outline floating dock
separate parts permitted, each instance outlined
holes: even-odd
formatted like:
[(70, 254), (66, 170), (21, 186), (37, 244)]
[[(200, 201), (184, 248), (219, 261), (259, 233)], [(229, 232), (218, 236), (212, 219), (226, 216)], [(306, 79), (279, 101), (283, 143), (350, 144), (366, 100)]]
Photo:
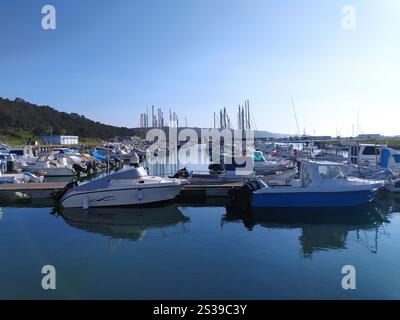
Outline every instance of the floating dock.
[[(27, 199), (37, 200), (38, 199), (48, 199), (52, 198), (52, 194), (57, 191), (61, 190), (66, 186), (68, 182), (46, 182), (42, 183), (32, 183), (10, 184), (0, 184), (0, 200), (2, 201), (6, 200)], [(243, 181), (233, 182), (216, 182), (206, 181), (203, 183), (197, 181), (185, 186), (180, 195), (181, 199), (189, 199), (193, 198), (198, 199), (203, 199), (215, 197), (227, 197), (230, 190), (241, 187), (244, 183)]]
[(67, 185), (67, 182), (47, 182), (43, 183), (30, 183), (0, 184), (0, 200), (16, 199), (14, 198), (27, 199), (29, 198), (34, 199), (44, 199), (52, 197), (53, 192), (61, 190)]

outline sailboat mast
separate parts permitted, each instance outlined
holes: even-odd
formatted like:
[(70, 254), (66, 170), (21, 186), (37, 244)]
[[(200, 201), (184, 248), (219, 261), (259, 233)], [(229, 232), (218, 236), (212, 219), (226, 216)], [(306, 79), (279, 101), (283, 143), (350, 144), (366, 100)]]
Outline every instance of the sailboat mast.
[(294, 112), (297, 129), (298, 135), (300, 138), (300, 132), (299, 127), (298, 120), (297, 116), (294, 102), (293, 97), (291, 97), (291, 100)]

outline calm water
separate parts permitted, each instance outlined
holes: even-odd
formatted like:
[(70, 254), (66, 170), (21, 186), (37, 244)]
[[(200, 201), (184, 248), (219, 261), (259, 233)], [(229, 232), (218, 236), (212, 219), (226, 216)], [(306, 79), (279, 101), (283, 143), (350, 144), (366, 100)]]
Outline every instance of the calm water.
[[(297, 217), (295, 222), (278, 217), (268, 218), (264, 212), (239, 218), (219, 204), (205, 206), (183, 205), (173, 205), (157, 209), (122, 209), (94, 210), (84, 214), (81, 210), (70, 210), (55, 215), (51, 207), (2, 207), (0, 218), (0, 298), (42, 298), (90, 299), (94, 298), (151, 299), (307, 299), (400, 298), (400, 213), (400, 199), (390, 197), (377, 204), (379, 212), (393, 211), (382, 216), (386, 221), (363, 217), (351, 220), (340, 218), (332, 221), (310, 224)], [(41, 267), (47, 264), (54, 265), (57, 272), (57, 290), (45, 292), (41, 287)], [(349, 264), (355, 266), (357, 271), (357, 289), (352, 291), (341, 290), (341, 267)]]

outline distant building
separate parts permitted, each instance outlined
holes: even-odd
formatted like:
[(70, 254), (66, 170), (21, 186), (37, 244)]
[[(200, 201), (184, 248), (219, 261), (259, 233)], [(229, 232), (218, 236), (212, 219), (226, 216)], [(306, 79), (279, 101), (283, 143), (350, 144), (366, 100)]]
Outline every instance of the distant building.
[(79, 144), (79, 137), (77, 136), (67, 136), (61, 135), (59, 136), (42, 136), (42, 139), (43, 143), (47, 144), (60, 145), (75, 145)]
[(318, 140), (327, 141), (332, 140), (332, 137), (330, 136), (310, 136), (309, 139), (312, 140)]
[(361, 140), (378, 140), (384, 138), (379, 134), (359, 134), (356, 138), (356, 139)]

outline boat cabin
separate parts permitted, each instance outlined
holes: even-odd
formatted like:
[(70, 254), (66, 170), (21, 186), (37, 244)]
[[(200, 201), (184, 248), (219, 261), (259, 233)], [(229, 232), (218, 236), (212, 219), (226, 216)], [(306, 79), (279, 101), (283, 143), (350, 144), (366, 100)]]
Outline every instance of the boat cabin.
[(141, 184), (145, 182), (140, 178), (148, 177), (147, 171), (142, 167), (135, 167), (137, 168), (132, 168), (113, 173), (103, 177), (80, 185), (74, 188), (74, 191), (81, 192), (87, 192), (100, 189), (105, 189), (113, 185), (121, 184), (133, 183), (137, 180), (137, 183)]
[(21, 148), (14, 148), (10, 149), (10, 153), (16, 155), (17, 157), (24, 158), (34, 158), (34, 156), (33, 152), (32, 147), (28, 146)]
[(334, 180), (343, 179), (346, 177), (342, 169), (342, 165), (338, 163), (330, 162), (320, 162), (304, 160), (305, 161), (301, 161), (300, 174), (300, 187), (308, 187), (318, 185), (325, 182)]

